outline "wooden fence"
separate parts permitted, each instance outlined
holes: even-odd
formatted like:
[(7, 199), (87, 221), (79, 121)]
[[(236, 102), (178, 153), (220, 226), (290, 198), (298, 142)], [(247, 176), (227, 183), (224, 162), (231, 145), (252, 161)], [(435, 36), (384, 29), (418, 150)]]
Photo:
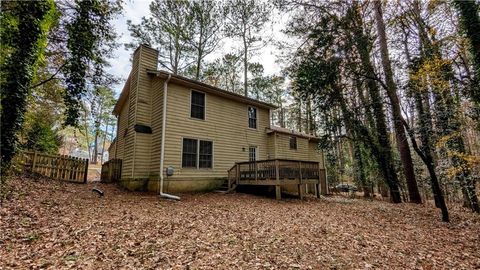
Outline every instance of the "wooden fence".
[(37, 152), (21, 151), (16, 158), (16, 164), (20, 166), (25, 171), (26, 171), (38, 174), (54, 179), (73, 182), (86, 183), (87, 181), (88, 168), (89, 160), (70, 156), (60, 155), (54, 155)]
[(121, 178), (122, 159), (111, 159), (103, 164), (102, 166), (101, 175), (101, 181), (104, 182), (115, 182), (120, 180)]

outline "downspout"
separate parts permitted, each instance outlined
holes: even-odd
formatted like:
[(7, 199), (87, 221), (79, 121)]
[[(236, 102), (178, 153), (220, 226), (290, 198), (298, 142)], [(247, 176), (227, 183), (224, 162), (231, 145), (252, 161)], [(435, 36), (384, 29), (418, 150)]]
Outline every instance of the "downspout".
[(174, 195), (163, 193), (164, 170), (164, 163), (165, 135), (166, 125), (167, 101), (168, 87), (168, 83), (171, 78), (171, 74), (170, 73), (164, 84), (163, 103), (162, 127), (161, 144), (160, 170), (159, 195), (160, 197), (165, 198), (176, 200), (180, 200), (180, 197)]

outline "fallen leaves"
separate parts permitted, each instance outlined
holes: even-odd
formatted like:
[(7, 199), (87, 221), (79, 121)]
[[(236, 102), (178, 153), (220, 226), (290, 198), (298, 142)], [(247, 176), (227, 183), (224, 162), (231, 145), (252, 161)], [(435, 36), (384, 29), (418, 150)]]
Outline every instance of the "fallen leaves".
[[(143, 268), (200, 269), (236, 268), (259, 269), (380, 268), (457, 268), (472, 269), (480, 267), (480, 220), (478, 216), (462, 210), (451, 211), (452, 221), (449, 225), (439, 221), (439, 211), (429, 206), (408, 204), (394, 205), (388, 203), (339, 198), (276, 201), (270, 198), (239, 193), (226, 195), (214, 194), (183, 195), (180, 202), (162, 200), (153, 194), (126, 192), (114, 185), (96, 184), (79, 185), (46, 180), (35, 181), (17, 178), (11, 182), (15, 191), (0, 209), (0, 268)], [(106, 192), (104, 197), (99, 197), (91, 191), (95, 186)]]

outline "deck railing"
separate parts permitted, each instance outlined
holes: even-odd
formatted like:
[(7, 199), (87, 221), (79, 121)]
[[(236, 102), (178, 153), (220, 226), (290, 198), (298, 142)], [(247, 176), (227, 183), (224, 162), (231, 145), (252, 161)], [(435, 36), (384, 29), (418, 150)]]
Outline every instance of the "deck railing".
[(269, 160), (264, 160), (241, 162), (236, 163), (228, 172), (229, 184), (236, 181), (251, 180), (261, 181), (264, 180), (286, 180), (293, 179), (308, 180), (306, 179), (319, 180), (324, 175), (325, 171), (319, 167), (319, 162), (283, 159), (273, 159)]

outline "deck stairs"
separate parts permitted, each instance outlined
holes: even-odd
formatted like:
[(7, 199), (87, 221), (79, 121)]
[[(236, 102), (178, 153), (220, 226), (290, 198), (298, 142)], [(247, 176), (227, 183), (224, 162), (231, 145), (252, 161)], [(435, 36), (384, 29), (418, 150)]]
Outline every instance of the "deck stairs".
[(236, 164), (229, 170), (228, 171), (228, 177), (227, 177), (219, 188), (215, 190), (215, 192), (222, 193), (230, 193), (234, 192), (237, 186), (237, 182), (238, 182), (236, 178), (237, 164)]

